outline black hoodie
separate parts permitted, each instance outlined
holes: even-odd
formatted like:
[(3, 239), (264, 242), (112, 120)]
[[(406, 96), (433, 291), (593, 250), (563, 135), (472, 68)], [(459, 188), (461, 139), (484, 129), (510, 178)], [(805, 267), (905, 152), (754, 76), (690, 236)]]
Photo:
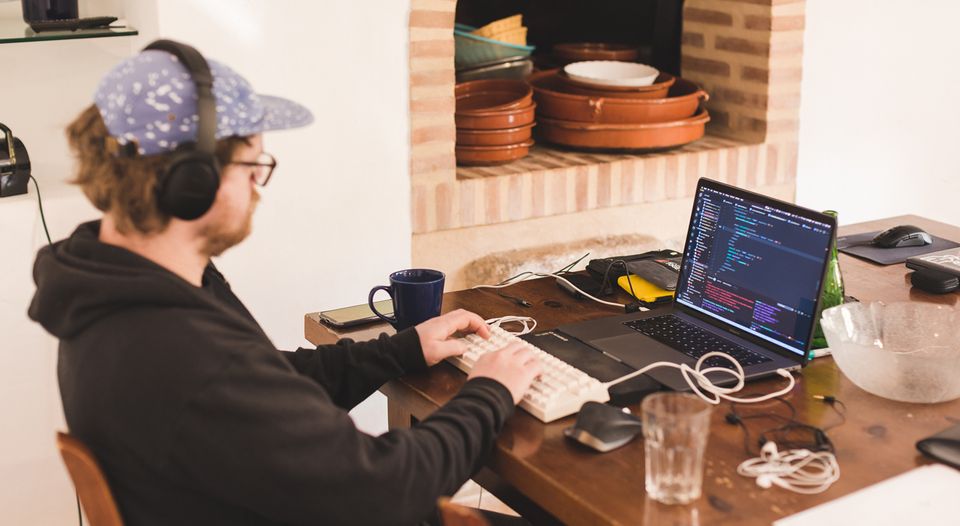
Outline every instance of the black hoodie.
[(514, 406), (508, 390), (496, 381), (480, 378), (467, 382), (456, 397), (415, 427), (372, 437), (357, 430), (347, 412), (386, 381), (426, 367), (417, 335), (413, 328), (363, 344), (344, 340), (335, 345), (279, 353), (212, 264), (206, 268), (201, 289), (145, 258), (98, 240), (99, 222), (82, 224), (70, 238), (39, 251), (33, 271), (37, 289), (28, 314), (60, 340), (58, 370), (61, 395), (69, 431), (91, 448), (105, 472), (126, 524), (272, 525), (277, 524), (415, 524), (432, 513), (437, 496), (452, 494), (478, 467)]

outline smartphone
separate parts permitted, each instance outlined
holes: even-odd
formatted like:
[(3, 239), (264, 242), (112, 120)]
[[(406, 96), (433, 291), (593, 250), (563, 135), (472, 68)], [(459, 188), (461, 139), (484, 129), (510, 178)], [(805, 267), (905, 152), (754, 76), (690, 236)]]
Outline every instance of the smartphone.
[[(322, 321), (336, 328), (345, 328), (380, 321), (380, 318), (376, 316), (367, 304), (357, 305), (319, 312), (319, 316)], [(376, 309), (384, 315), (389, 316), (393, 314), (392, 300), (388, 299), (375, 302)]]

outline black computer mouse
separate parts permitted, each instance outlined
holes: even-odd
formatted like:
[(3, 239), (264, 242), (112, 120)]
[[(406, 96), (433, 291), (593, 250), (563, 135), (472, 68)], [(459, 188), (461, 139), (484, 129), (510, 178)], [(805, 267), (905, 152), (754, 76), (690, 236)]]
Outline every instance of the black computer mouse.
[(929, 245), (933, 242), (932, 236), (918, 227), (911, 225), (899, 225), (883, 231), (876, 235), (872, 240), (872, 245), (883, 248), (894, 248)]
[(641, 420), (625, 409), (596, 402), (586, 402), (581, 408), (576, 423), (571, 427), (564, 429), (565, 436), (600, 452), (606, 452), (624, 445), (641, 432)]

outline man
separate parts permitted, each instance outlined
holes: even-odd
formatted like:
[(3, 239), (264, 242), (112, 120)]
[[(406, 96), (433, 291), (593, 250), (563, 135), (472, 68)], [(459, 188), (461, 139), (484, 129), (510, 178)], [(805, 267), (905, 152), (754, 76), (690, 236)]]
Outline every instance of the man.
[(197, 76), (169, 51), (147, 50), (119, 64), (100, 82), (93, 104), (68, 126), (67, 136), (78, 161), (76, 182), (103, 215), (101, 220), (80, 225), (70, 237), (38, 252), (34, 273), (37, 289), (28, 314), (60, 339), (58, 377), (69, 431), (88, 445), (102, 464), (126, 524), (365, 524), (415, 524), (431, 516), (437, 497), (455, 492), (478, 467), (513, 408), (540, 369), (532, 354), (516, 345), (481, 358), (458, 395), (417, 426), (372, 437), (357, 430), (346, 412), (390, 379), (424, 368), (465, 350), (451, 335), (459, 331), (489, 336), (481, 317), (464, 311), (449, 313), (387, 338), (279, 352), (209, 260), (247, 237), (259, 196), (256, 187), (266, 185), (276, 164), (263, 150), (262, 132), (305, 125), (313, 119), (305, 108), (288, 100), (255, 95), (246, 81), (228, 67), (209, 60), (216, 106), (216, 155), (221, 169), (211, 206), (195, 220), (169, 213), (171, 166), (175, 150), (203, 143)]

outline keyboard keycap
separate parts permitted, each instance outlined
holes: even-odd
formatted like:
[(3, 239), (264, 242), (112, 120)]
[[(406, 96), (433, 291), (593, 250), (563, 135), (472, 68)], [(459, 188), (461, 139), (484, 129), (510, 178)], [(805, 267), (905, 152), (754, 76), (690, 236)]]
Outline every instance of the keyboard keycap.
[(542, 372), (523, 396), (519, 406), (544, 422), (549, 422), (578, 412), (581, 406), (588, 401), (609, 402), (609, 393), (601, 382), (531, 344), (500, 328), (490, 326), (491, 336), (487, 341), (473, 333), (460, 339), (467, 349), (463, 356), (447, 358), (449, 362), (463, 371), (469, 373), (481, 355), (491, 352), (495, 352), (512, 342), (522, 342), (527, 348), (532, 350), (541, 363)]

